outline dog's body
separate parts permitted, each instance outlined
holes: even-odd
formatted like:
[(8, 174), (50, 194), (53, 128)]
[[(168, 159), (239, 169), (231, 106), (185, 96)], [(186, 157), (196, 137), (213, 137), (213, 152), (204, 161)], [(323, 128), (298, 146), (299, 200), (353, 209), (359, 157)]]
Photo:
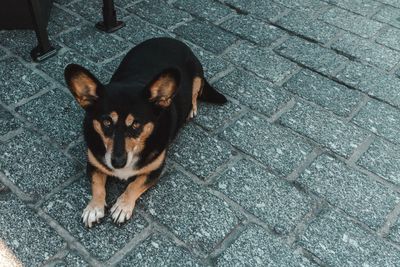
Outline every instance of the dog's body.
[(169, 145), (185, 122), (197, 114), (197, 98), (216, 103), (226, 103), (226, 98), (212, 88), (204, 78), (202, 66), (189, 48), (182, 42), (168, 38), (158, 38), (145, 41), (132, 49), (125, 57), (107, 85), (103, 85), (87, 70), (77, 65), (68, 65), (65, 70), (65, 76), (68, 86), (80, 105), (87, 111), (84, 121), (84, 134), (88, 149), (88, 165), (87, 170), (92, 182), (92, 199), (84, 211), (82, 216), (85, 224), (90, 227), (104, 216), (105, 198), (106, 193), (105, 185), (108, 175), (124, 180), (135, 178), (133, 182), (129, 183), (124, 193), (120, 196), (111, 210), (114, 221), (121, 223), (127, 220), (131, 217), (136, 201), (146, 190), (156, 183), (163, 167), (167, 150)]

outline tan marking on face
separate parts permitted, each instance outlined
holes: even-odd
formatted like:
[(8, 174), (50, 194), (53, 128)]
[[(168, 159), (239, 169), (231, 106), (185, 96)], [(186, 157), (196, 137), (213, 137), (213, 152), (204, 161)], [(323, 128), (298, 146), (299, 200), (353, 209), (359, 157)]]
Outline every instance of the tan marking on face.
[(150, 96), (150, 101), (157, 101), (157, 104), (163, 107), (166, 107), (170, 105), (172, 100), (171, 98), (175, 91), (177, 86), (176, 82), (174, 78), (171, 74), (163, 74), (153, 83), (150, 89), (151, 97)]
[(107, 151), (110, 150), (112, 150), (113, 144), (113, 139), (108, 137), (106, 137), (104, 133), (100, 122), (96, 120), (93, 120), (93, 126), (95, 130), (100, 136), (104, 144)]
[(76, 99), (81, 106), (85, 107), (92, 103), (91, 102), (93, 98), (97, 98), (97, 96), (96, 92), (97, 86), (96, 84), (90, 77), (83, 73), (81, 73), (71, 79), (71, 86), (76, 98)]
[(119, 116), (118, 116), (117, 112), (113, 111), (110, 113), (110, 116), (114, 124), (117, 123), (118, 119)]
[(128, 115), (125, 120), (126, 127), (127, 126), (131, 126), (135, 119), (133, 115), (132, 114), (128, 114)]
[(125, 146), (126, 152), (133, 152), (134, 150), (135, 154), (137, 154), (141, 152), (143, 150), (145, 142), (149, 136), (150, 136), (153, 131), (154, 127), (154, 123), (149, 122), (149, 123), (144, 124), (142, 133), (140, 134), (138, 138), (134, 138), (126, 137), (125, 140)]

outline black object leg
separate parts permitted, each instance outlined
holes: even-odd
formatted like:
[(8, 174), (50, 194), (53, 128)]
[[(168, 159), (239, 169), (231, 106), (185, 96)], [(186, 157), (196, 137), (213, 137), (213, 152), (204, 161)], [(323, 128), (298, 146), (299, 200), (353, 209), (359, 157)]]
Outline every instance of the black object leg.
[(123, 27), (124, 23), (121, 21), (117, 21), (115, 8), (114, 7), (114, 1), (112, 0), (103, 0), (103, 6), (102, 10), (103, 16), (103, 21), (96, 23), (96, 27), (100, 30), (109, 33), (113, 32)]
[(38, 42), (38, 46), (34, 48), (31, 52), (31, 56), (34, 61), (42, 61), (56, 54), (56, 49), (51, 46), (48, 36), (46, 23), (44, 19), (42, 10), (40, 6), (40, 0), (29, 0), (29, 6), (30, 10), (33, 20), (33, 24), (34, 28), (37, 38)]

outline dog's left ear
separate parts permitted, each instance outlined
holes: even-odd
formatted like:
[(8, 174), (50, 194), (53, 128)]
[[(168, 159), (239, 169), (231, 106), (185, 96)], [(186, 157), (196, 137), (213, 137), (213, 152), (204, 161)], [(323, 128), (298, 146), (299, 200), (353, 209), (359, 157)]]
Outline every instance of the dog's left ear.
[(179, 85), (180, 79), (180, 72), (176, 69), (167, 69), (158, 75), (150, 84), (148, 89), (150, 94), (149, 96), (149, 100), (159, 106), (164, 108), (169, 107), (171, 103), (174, 96)]

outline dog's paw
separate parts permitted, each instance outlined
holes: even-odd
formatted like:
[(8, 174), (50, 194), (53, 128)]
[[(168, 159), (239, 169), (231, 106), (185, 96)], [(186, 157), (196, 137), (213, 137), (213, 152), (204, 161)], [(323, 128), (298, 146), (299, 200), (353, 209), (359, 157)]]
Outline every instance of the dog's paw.
[(196, 115), (197, 117), (197, 110), (192, 109), (189, 114), (188, 119), (193, 119)]
[(91, 227), (95, 224), (93, 223), (97, 223), (101, 220), (100, 219), (104, 217), (104, 205), (99, 204), (92, 201), (91, 201), (84, 210), (82, 214), (82, 220), (86, 227), (92, 228)]
[(116, 202), (111, 209), (111, 215), (113, 219), (114, 223), (116, 223), (120, 224), (125, 222), (131, 218), (135, 206), (135, 202), (134, 201), (130, 201), (123, 193), (117, 200)]

